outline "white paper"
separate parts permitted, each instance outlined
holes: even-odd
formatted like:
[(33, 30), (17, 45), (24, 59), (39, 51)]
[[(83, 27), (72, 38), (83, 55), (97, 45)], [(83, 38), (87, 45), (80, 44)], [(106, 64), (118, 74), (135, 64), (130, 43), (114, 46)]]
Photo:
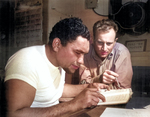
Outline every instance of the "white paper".
[(114, 108), (106, 108), (105, 110), (100, 117), (150, 117), (150, 111), (147, 109), (128, 109)]

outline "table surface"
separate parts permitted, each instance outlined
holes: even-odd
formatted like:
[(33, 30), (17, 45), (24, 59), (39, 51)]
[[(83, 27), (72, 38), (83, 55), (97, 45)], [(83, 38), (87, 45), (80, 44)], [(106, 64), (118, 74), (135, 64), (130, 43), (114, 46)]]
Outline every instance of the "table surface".
[(95, 108), (91, 109), (84, 109), (75, 113), (70, 116), (71, 117), (99, 117), (103, 112), (106, 108), (106, 106), (96, 106)]
[(104, 111), (107, 107), (118, 108), (125, 108), (129, 109), (138, 108), (136, 109), (141, 108), (143, 108), (145, 106), (150, 105), (150, 97), (132, 97), (127, 104), (111, 105), (104, 106), (103, 104), (103, 106), (99, 105), (94, 108), (90, 109), (84, 109), (72, 114), (72, 115), (69, 116), (72, 117), (100, 117), (100, 116)]
[(94, 108), (90, 109), (84, 109), (75, 113), (74, 113), (68, 117), (100, 117), (100, 116), (104, 111), (107, 107), (120, 108), (125, 108), (125, 105), (127, 104), (122, 104), (120, 105), (112, 105), (106, 106), (102, 105), (104, 106), (99, 105)]

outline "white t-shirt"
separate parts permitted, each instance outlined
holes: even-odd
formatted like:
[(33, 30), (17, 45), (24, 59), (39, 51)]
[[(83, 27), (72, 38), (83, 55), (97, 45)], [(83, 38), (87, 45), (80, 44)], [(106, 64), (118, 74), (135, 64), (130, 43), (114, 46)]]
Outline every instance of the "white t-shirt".
[(41, 45), (43, 46), (34, 46), (25, 48), (18, 51), (18, 52), (11, 56), (7, 63), (6, 68), (5, 66), (6, 74), (5, 81), (9, 80), (10, 79), (18, 79), (26, 82), (32, 86), (36, 89), (36, 92), (34, 100), (31, 106), (32, 107), (48, 107), (59, 103), (59, 99), (62, 95), (63, 90), (65, 81), (65, 71), (60, 67), (56, 67), (52, 64), (50, 62), (47, 58), (45, 51), (45, 45)]

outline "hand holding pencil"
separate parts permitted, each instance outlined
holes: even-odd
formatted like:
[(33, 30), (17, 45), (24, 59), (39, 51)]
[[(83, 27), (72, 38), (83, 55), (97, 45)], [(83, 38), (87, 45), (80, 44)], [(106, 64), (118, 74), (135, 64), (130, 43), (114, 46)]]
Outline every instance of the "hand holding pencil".
[(102, 82), (106, 84), (113, 84), (115, 81), (117, 83), (117, 87), (120, 88), (121, 88), (118, 80), (119, 75), (116, 73), (110, 70), (105, 70), (102, 77)]

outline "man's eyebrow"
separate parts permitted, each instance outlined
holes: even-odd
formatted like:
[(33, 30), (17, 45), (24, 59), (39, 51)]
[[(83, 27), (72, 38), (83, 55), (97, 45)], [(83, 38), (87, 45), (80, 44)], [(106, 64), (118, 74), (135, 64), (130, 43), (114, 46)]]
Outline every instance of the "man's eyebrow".
[[(102, 41), (103, 40), (98, 40), (98, 42), (101, 42), (106, 43)], [(114, 43), (112, 42), (105, 42), (108, 43)]]
[(112, 42), (105, 42), (108, 43), (114, 43)]
[(84, 53), (82, 54), (86, 53), (85, 54), (89, 52), (85, 52), (81, 50), (76, 49), (78, 50), (75, 50), (80, 53)]

